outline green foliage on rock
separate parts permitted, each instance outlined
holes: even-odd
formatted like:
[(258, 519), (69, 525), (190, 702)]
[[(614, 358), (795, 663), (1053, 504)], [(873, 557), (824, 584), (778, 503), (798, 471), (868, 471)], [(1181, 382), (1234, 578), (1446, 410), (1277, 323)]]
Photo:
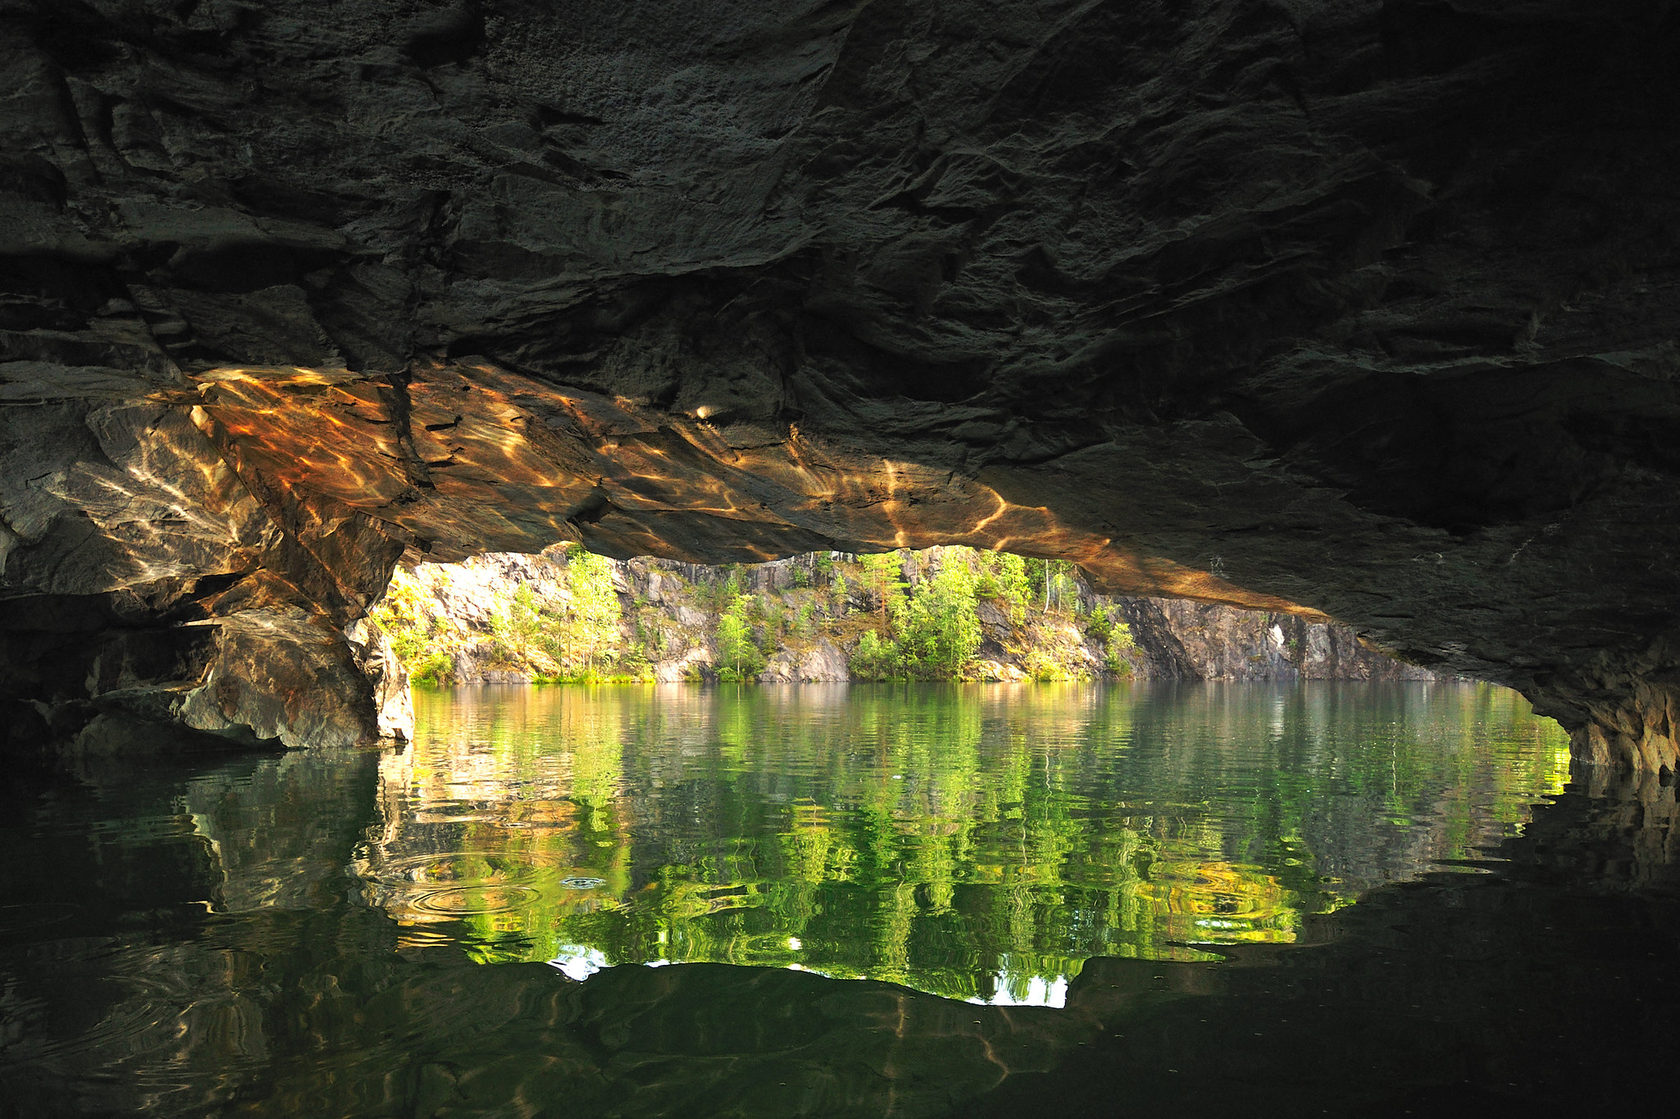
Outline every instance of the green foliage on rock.
[[(1078, 605), (1089, 598), (1071, 565), (956, 547), (860, 556), (821, 552), (787, 561), (785, 571), (761, 575), (736, 566), (708, 570), (644, 560), (628, 568), (573, 545), (538, 556), (471, 561), (462, 576), (444, 564), (398, 571), (374, 618), (390, 636), (394, 649), (416, 683), (444, 684), (502, 674), (539, 681), (630, 680), (697, 678), (749, 681), (768, 671), (783, 679), (807, 663), (832, 664), (822, 646), (839, 649), (857, 680), (1012, 678), (1067, 679), (1107, 672), (1129, 676), (1131, 644), (1125, 628), (1101, 602), (1086, 616)], [(988, 640), (988, 661), (976, 660)]]
[(564, 652), (562, 662), (569, 677), (591, 679), (606, 671), (620, 639), (621, 608), (614, 585), (612, 564), (606, 558), (586, 551), (580, 546), (574, 546), (566, 552), (566, 579), (569, 596), (560, 612), (561, 625), (557, 629)]
[(762, 653), (752, 639), (752, 629), (747, 614), (754, 604), (752, 596), (737, 595), (733, 603), (728, 606), (719, 617), (715, 638), (717, 653), (718, 672), (720, 679), (731, 682), (743, 682), (753, 679), (762, 671), (765, 661)]
[(452, 682), (455, 672), (454, 657), (445, 651), (437, 648), (427, 648), (415, 657), (409, 670), (410, 682), (430, 686), (442, 686)]
[(936, 572), (919, 586), (895, 622), (895, 636), (907, 674), (924, 679), (956, 679), (981, 645), (982, 633), (976, 610), (975, 573), (968, 556), (946, 554)]
[(519, 583), (511, 595), (500, 598), (491, 611), (490, 622), (493, 645), (499, 657), (511, 663), (527, 661), (543, 636), (545, 604), (539, 604), (535, 593), (528, 583)]
[(897, 644), (890, 638), (883, 639), (875, 629), (869, 629), (864, 631), (850, 659), (850, 670), (855, 678), (868, 681), (881, 681), (900, 677), (902, 673), (902, 661)]
[(1079, 585), (1074, 575), (1075, 567), (1070, 561), (1032, 557), (1024, 560), (1024, 576), (1037, 609), (1045, 613), (1076, 614), (1079, 604)]
[(383, 600), (370, 611), (371, 618), (389, 635), (392, 648), (408, 673), (411, 683), (434, 686), (450, 683), (455, 677), (454, 651), (455, 645), (436, 608), (436, 604), (412, 573), (400, 567), (394, 571)]
[(879, 554), (859, 556), (858, 563), (863, 575), (863, 583), (870, 597), (871, 609), (876, 613), (881, 630), (885, 632), (897, 611), (902, 609), (904, 592), (908, 586), (903, 574), (903, 557), (899, 551)]
[(976, 580), (975, 592), (979, 597), (995, 599), (1004, 607), (1013, 624), (1020, 626), (1025, 620), (1027, 603), (1030, 595), (1025, 558), (1011, 553), (983, 552), (979, 554), (979, 568)]
[(1127, 623), (1115, 617), (1117, 608), (1110, 606), (1099, 606), (1092, 613), (1087, 623), (1086, 632), (1094, 639), (1102, 643), (1105, 667), (1109, 672), (1122, 677), (1129, 677), (1134, 673), (1129, 655), (1137, 650)]

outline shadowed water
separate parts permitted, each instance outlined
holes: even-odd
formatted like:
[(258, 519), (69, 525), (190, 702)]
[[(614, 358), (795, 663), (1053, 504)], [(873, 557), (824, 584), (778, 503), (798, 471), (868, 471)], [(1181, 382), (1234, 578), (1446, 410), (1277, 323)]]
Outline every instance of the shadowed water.
[(408, 751), (286, 754), (172, 772), (90, 767), (83, 782), (11, 792), (0, 920), (0, 1114), (706, 1115), (1035, 1113), (1050, 1098), (1071, 1114), (1221, 1111), (1209, 1084), (1282, 1106), (1301, 1098), (1398, 1112), (1434, 1094), (1634, 1093), (1640, 1076), (1589, 1077), (1619, 1045), (1672, 1038), (1673, 895), (1668, 867), (1672, 789), (1569, 791), (1493, 860), (1477, 851), (1520, 832), (1534, 803), (1559, 793), (1562, 737), (1511, 694), (1477, 685), (1293, 688), (491, 689), (420, 696), (420, 735)]

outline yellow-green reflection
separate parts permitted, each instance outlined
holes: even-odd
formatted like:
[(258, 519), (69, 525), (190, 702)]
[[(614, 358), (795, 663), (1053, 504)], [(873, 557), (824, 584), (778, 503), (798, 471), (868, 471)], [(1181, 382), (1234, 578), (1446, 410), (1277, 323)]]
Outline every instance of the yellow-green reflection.
[(1304, 914), (1344, 905), (1365, 888), (1463, 858), (1522, 823), (1533, 800), (1561, 791), (1567, 764), (1564, 735), (1512, 693), (1481, 685), (1311, 685), (1302, 687), (1084, 688), (1077, 687), (511, 688), (421, 694), (416, 745), (383, 762), (385, 827), (357, 862), (368, 898), (404, 924), (406, 948), (458, 943), (481, 960), (550, 961), (579, 978), (605, 965), (706, 961), (813, 969), (830, 975), (890, 980), (953, 998), (1053, 1004), (1091, 956), (1197, 959), (1219, 943), (1292, 941)]

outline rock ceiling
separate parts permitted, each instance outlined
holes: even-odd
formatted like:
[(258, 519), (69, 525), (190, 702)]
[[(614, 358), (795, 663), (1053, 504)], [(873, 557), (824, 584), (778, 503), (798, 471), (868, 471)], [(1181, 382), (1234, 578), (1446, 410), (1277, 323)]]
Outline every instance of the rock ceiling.
[(1674, 766), (1680, 401), (1680, 12), (1562, 0), (1295, 0), (706, 3), (518, 0), (0, 0), (0, 599), (12, 709), (50, 731), (118, 710), (295, 742), (357, 738), (370, 724), (366, 646), (342, 639), (401, 553), (442, 558), (577, 538), (607, 552), (735, 561), (805, 550), (964, 542), (1077, 558), (1104, 585), (1330, 614), (1420, 663), (1514, 683), (1573, 727), (1586, 757)]

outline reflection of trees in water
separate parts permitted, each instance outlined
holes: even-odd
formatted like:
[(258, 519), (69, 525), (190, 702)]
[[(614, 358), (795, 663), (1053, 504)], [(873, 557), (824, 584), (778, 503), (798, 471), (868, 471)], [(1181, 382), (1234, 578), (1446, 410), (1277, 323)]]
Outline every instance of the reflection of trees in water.
[(1568, 772), (1562, 733), (1551, 721), (1536, 719), (1519, 695), (1493, 686), (1449, 684), (1311, 684), (1285, 690), (1219, 685), (1154, 688), (1134, 708), (1140, 747), (1129, 761), (1143, 784), (1179, 790), (1185, 799), (1208, 799), (1240, 768), (1252, 775), (1252, 796), (1231, 802), (1230, 810), (1248, 814), (1223, 826), (1226, 857), (1263, 865), (1299, 889), (1310, 889), (1317, 877), (1333, 878), (1337, 893), (1349, 897), (1382, 882), (1410, 878), (1431, 869), (1434, 860), (1465, 857), (1526, 821), (1530, 798), (1558, 793)]
[[(422, 697), (422, 735), (384, 800), (402, 814), (362, 868), (371, 898), (403, 921), (460, 935), (481, 958), (549, 959), (564, 946), (592, 946), (612, 962), (695, 960), (806, 966), (839, 975), (869, 975), (958, 996), (1021, 1000), (1091, 955), (1183, 956), (1175, 942), (1291, 939), (1301, 913), (1329, 907), (1369, 884), (1417, 873), (1522, 819), (1529, 797), (1556, 790), (1562, 737), (1513, 695), (1483, 686), (1019, 688), (999, 687), (532, 689)], [(491, 849), (520, 870), (519, 892), (472, 858)], [(465, 894), (425, 892), (452, 874)], [(444, 859), (413, 880), (416, 854)], [(487, 912), (472, 912), (474, 881)]]

